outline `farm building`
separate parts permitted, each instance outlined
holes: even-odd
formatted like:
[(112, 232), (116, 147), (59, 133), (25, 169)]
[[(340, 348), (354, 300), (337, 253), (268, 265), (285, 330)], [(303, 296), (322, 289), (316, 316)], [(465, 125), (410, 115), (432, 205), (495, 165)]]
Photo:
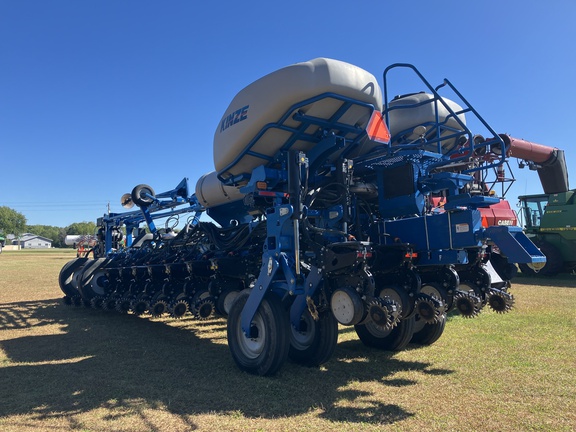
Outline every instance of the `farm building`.
[(36, 249), (51, 248), (52, 246), (52, 240), (41, 236), (30, 233), (24, 233), (18, 240), (12, 235), (8, 235), (7, 238), (11, 240), (12, 245), (17, 245), (19, 244), (21, 248), (32, 248)]

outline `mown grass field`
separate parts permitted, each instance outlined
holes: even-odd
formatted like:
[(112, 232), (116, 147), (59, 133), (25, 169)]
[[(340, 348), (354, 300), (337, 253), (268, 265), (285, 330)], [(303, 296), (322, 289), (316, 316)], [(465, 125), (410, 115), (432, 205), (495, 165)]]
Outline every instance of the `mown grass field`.
[(0, 431), (51, 431), (68, 430), (91, 431), (151, 431), (228, 430), (297, 431), (320, 430), (357, 431), (389, 430), (394, 431), (572, 431), (576, 429), (576, 276), (553, 279), (518, 278), (512, 290), (517, 302), (512, 312), (503, 316), (485, 309), (477, 319), (450, 318), (441, 340), (429, 347), (411, 346), (401, 353), (389, 353), (363, 347), (352, 328), (341, 328), (338, 347), (332, 360), (320, 369), (306, 368), (288, 362), (275, 378), (256, 377), (240, 372), (232, 361), (226, 342), (226, 324), (222, 318), (204, 321), (145, 318), (63, 306), (57, 280), (60, 267), (75, 256), (73, 251), (5, 252), (0, 255)]

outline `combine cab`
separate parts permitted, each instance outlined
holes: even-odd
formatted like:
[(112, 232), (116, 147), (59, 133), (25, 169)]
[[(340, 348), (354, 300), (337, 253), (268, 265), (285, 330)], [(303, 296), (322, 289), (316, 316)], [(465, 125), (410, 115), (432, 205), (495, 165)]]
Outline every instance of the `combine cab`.
[[(95, 261), (82, 257), (68, 263), (61, 271), (60, 284), (68, 303), (129, 313), (157, 316), (167, 313), (178, 319), (188, 313), (203, 321), (216, 313), (227, 317), (228, 346), (239, 369), (259, 375), (272, 375), (289, 359), (315, 367), (329, 360), (337, 344), (338, 325), (353, 326), (360, 340), (369, 347), (401, 351), (408, 343), (433, 344), (443, 333), (448, 311), (456, 310), (466, 317), (475, 317), (485, 305), (500, 313), (509, 311), (514, 303), (507, 271), (517, 263), (535, 265), (546, 259), (520, 229), (512, 225), (505, 205), (490, 193), (478, 193), (478, 185), (485, 186), (485, 172), (497, 171), (507, 163), (506, 141), (494, 132), (448, 80), (434, 87), (411, 65), (395, 64), (385, 70), (383, 91), (374, 75), (348, 63), (322, 58), (286, 67), (261, 78), (238, 93), (220, 120), (214, 135), (214, 169), (200, 178), (192, 195), (186, 178), (172, 190), (157, 195), (149, 185), (139, 185), (121, 199), (126, 208), (137, 206), (138, 210), (106, 215), (98, 221), (100, 229)], [(414, 72), (426, 91), (388, 99), (390, 71)], [(475, 117), (487, 139), (469, 129), (466, 117)], [(164, 228), (156, 228), (159, 220), (166, 220)], [(199, 221), (203, 212), (212, 221)], [(453, 100), (438, 91), (449, 92)]]
[(533, 274), (537, 273), (546, 276), (552, 276), (562, 272), (573, 272), (576, 268), (576, 215), (575, 190), (560, 193), (520, 196), (519, 199), (523, 216), (525, 231), (527, 235), (540, 249), (546, 257), (546, 265), (542, 267), (526, 264), (520, 264), (521, 271), (526, 274)]

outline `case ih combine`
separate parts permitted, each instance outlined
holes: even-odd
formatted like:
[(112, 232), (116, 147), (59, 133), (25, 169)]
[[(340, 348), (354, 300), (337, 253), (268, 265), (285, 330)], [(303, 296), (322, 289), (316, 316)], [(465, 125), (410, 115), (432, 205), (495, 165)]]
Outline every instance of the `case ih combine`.
[[(151, 186), (141, 184), (121, 198), (125, 207), (138, 206), (137, 210), (105, 215), (99, 219), (99, 241), (94, 250), (96, 259), (78, 258), (63, 266), (59, 279), (67, 303), (154, 316), (168, 313), (177, 318), (189, 313), (200, 320), (218, 313), (228, 318), (228, 343), (233, 359), (241, 370), (265, 376), (277, 372), (288, 357), (305, 365), (319, 365), (329, 360), (337, 344), (338, 325), (353, 326), (364, 345), (387, 350), (402, 350), (408, 343), (431, 344), (442, 335), (448, 311), (457, 310), (466, 317), (475, 317), (486, 304), (497, 312), (508, 312), (515, 301), (508, 291), (516, 263), (542, 267), (546, 259), (515, 223), (515, 216), (506, 202), (494, 196), (495, 185), (503, 183), (502, 171), (510, 156), (510, 137), (497, 135), (447, 79), (435, 88), (410, 64), (396, 64), (385, 69), (382, 89), (373, 75), (353, 65), (334, 60), (321, 58), (280, 69), (249, 85), (234, 98), (216, 129), (214, 140), (214, 171), (200, 177), (192, 194), (187, 178), (170, 191), (156, 194)], [(389, 98), (389, 74), (392, 70), (409, 73), (421, 80), (424, 92)], [(467, 124), (471, 118), (482, 130), (473, 132)], [(179, 221), (185, 225), (178, 233), (171, 231)], [(440, 95), (447, 91), (456, 101)], [(163, 229), (155, 224), (165, 220)]]

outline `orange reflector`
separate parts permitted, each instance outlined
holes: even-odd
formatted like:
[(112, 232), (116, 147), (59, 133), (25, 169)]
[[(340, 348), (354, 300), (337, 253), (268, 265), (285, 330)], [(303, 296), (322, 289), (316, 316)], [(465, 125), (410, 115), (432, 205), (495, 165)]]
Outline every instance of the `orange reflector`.
[(262, 181), (258, 181), (257, 183), (256, 181), (256, 187), (261, 190), (266, 190), (267, 188), (267, 183)]
[(488, 228), (489, 224), (488, 226), (488, 220), (486, 216), (482, 216), (482, 227), (487, 228)]
[(390, 133), (384, 121), (382, 113), (378, 111), (373, 111), (372, 115), (368, 124), (366, 128), (367, 133), (370, 139), (377, 142), (385, 144), (389, 143), (390, 139)]

